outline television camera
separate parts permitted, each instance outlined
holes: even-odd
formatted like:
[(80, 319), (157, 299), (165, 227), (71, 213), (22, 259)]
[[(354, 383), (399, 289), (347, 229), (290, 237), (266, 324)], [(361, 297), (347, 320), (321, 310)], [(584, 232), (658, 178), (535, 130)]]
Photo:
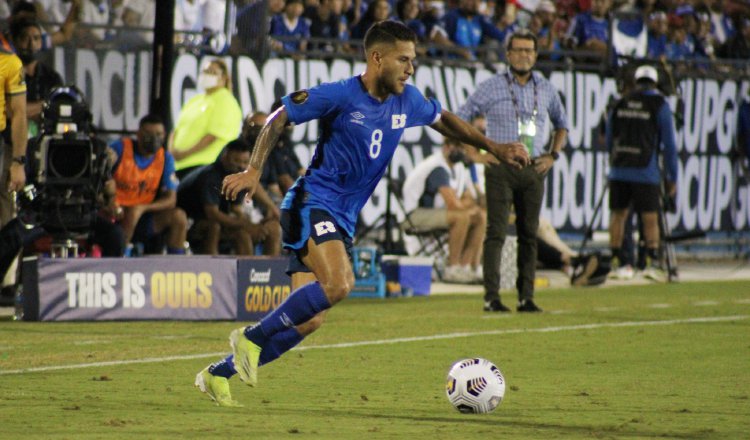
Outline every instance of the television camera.
[(92, 117), (82, 93), (74, 85), (52, 89), (43, 109), (40, 135), (29, 141), (28, 151), (27, 180), (28, 184), (20, 198), (22, 215), (29, 222), (42, 227), (55, 238), (69, 238), (74, 234), (88, 233), (95, 219), (98, 197), (105, 182), (109, 171), (105, 143), (93, 136)]

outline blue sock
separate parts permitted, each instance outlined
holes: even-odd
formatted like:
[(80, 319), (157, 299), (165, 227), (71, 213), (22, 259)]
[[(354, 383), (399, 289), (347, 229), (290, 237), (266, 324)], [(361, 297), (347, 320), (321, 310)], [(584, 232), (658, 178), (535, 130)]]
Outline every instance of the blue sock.
[[(266, 344), (262, 349), (259, 360), (259, 366), (267, 364), (275, 360), (301, 342), (305, 338), (295, 328), (291, 328), (278, 333), (268, 340)], [(209, 373), (215, 376), (220, 376), (229, 379), (238, 372), (233, 365), (233, 355), (231, 354), (224, 359), (213, 364), (209, 368)]]
[(167, 247), (167, 254), (174, 255), (185, 255), (186, 253), (185, 249), (183, 248), (179, 248)]
[(211, 365), (208, 370), (210, 374), (227, 378), (228, 379), (237, 373), (233, 365), (233, 356), (231, 353), (228, 357)]
[(268, 314), (256, 325), (245, 330), (245, 335), (250, 341), (263, 348), (269, 339), (280, 332), (310, 320), (321, 311), (326, 310), (331, 306), (319, 282), (314, 282), (303, 286), (294, 291), (289, 296), (279, 307)]
[(288, 351), (301, 342), (305, 338), (297, 330), (296, 328), (291, 328), (276, 334), (267, 341), (266, 345), (262, 347), (259, 359), (259, 366), (267, 364), (273, 361), (279, 357), (284, 353)]

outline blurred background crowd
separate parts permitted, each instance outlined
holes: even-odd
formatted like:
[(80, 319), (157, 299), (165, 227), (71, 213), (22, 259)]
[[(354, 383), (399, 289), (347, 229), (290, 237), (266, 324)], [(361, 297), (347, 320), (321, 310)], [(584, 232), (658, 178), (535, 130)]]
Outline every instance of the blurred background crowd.
[[(360, 55), (361, 40), (371, 23), (389, 19), (402, 21), (415, 31), (423, 45), (419, 52), (447, 60), (474, 60), (492, 62), (502, 58), (503, 40), (515, 30), (526, 27), (540, 39), (540, 59), (567, 60), (579, 63), (609, 62), (619, 55), (673, 61), (750, 59), (750, 2), (739, 0), (512, 0), (507, 2), (486, 0), (176, 0), (174, 16), (177, 43), (184, 47), (263, 59), (269, 56), (289, 55), (295, 57)], [(0, 17), (31, 16), (44, 24), (43, 46), (71, 44), (77, 47), (132, 49), (149, 48), (153, 38), (155, 0), (35, 0), (0, 2)]]

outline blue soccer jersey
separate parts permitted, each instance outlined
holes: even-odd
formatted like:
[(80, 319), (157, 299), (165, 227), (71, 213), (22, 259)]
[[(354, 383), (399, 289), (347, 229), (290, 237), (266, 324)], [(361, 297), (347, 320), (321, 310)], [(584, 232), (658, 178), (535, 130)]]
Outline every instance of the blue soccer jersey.
[(300, 178), (285, 196), (281, 209), (291, 209), (295, 199), (304, 199), (306, 207), (323, 209), (331, 214), (350, 237), (354, 235), (354, 230), (358, 214), (384, 174), (405, 128), (431, 124), (437, 121), (441, 112), (441, 105), (437, 100), (425, 98), (415, 86), (407, 85), (402, 95), (390, 95), (384, 102), (380, 102), (368, 94), (359, 76), (333, 83), (325, 83), (309, 89), (295, 92), (282, 98), (289, 120), (297, 124), (319, 118), (319, 136), (315, 152), (308, 167), (306, 175)]

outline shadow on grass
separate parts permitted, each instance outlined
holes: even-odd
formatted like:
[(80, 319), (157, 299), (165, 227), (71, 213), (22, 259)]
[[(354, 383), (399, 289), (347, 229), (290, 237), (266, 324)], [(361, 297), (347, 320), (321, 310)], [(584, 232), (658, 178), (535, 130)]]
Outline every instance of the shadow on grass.
[[(513, 420), (508, 415), (501, 418), (483, 415), (466, 415), (457, 413), (453, 416), (431, 416), (400, 414), (385, 414), (359, 409), (350, 409), (345, 410), (327, 409), (305, 409), (309, 413), (318, 413), (320, 417), (336, 417), (379, 420), (383, 421), (394, 420), (407, 421), (413, 423), (438, 423), (453, 424), (460, 422), (462, 426), (472, 425), (483, 428), (500, 428), (512, 430), (529, 430), (530, 435), (535, 431), (549, 431), (548, 434), (561, 433), (577, 438), (597, 437), (601, 435), (613, 435), (631, 438), (669, 438), (690, 440), (695, 439), (706, 439), (713, 431), (700, 430), (687, 433), (680, 433), (669, 431), (660, 431), (644, 429), (637, 429), (628, 422), (618, 425), (570, 425)], [(287, 412), (299, 415), (299, 409), (275, 408), (273, 413)]]

